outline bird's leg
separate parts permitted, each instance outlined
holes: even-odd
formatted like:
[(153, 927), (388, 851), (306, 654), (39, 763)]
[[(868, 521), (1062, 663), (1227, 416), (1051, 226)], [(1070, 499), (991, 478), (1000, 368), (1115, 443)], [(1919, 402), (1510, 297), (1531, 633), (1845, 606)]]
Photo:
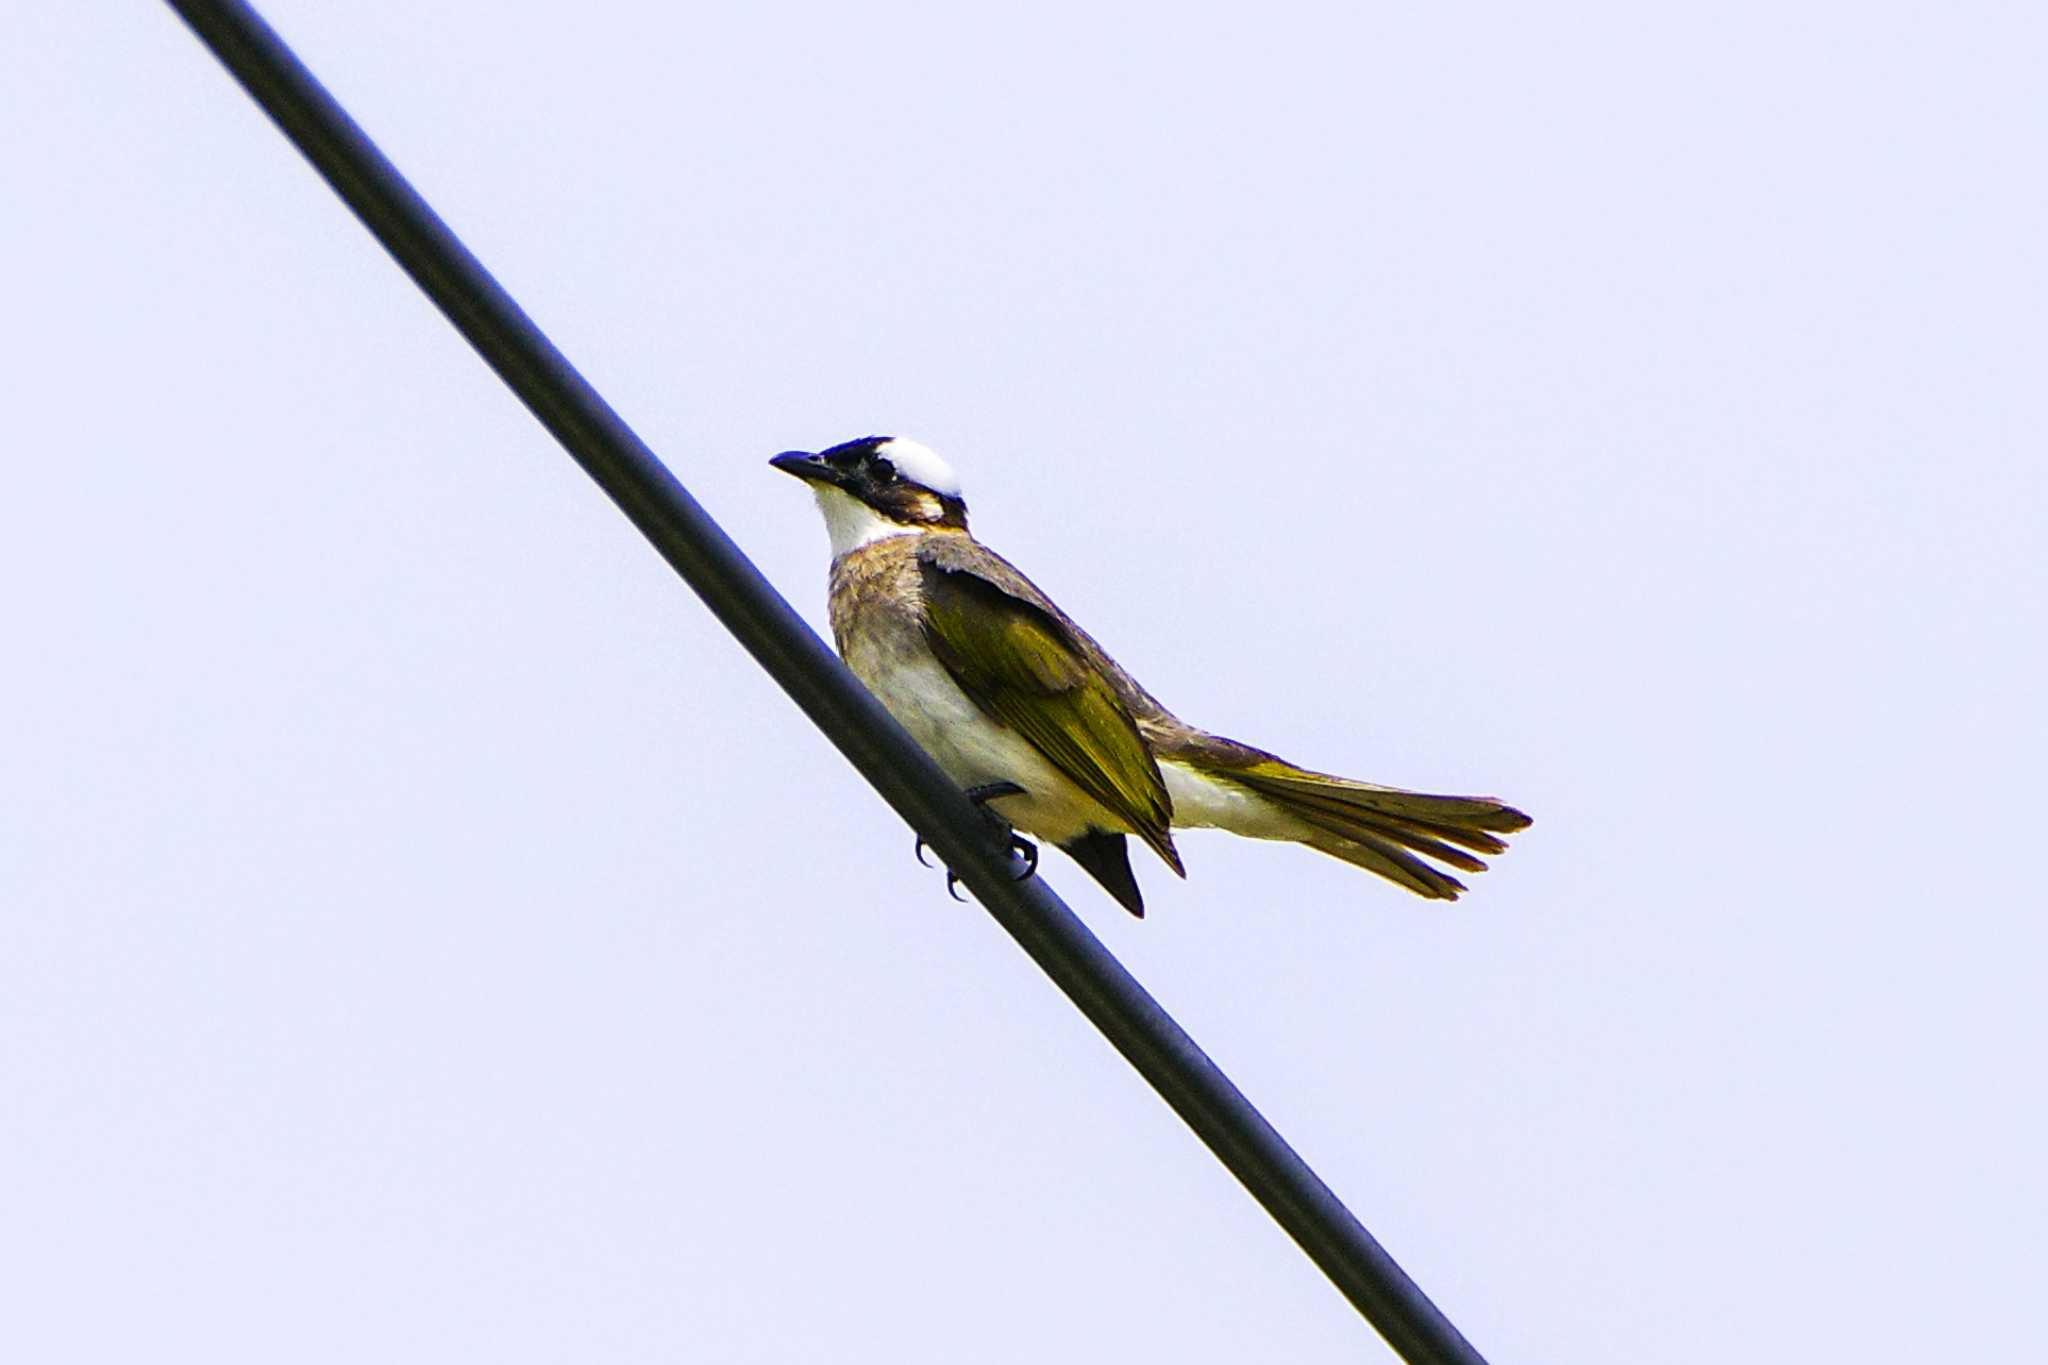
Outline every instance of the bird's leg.
[[(979, 785), (965, 790), (964, 794), (982, 813), (996, 831), (1006, 840), (1010, 854), (1024, 864), (1017, 880), (1026, 879), (1035, 872), (1038, 860), (1037, 845), (1017, 835), (1010, 823), (988, 805), (993, 800), (1024, 794), (1026, 789), (1011, 781), (999, 781)], [(959, 877), (949, 869), (947, 873), (947, 890), (956, 899), (963, 900), (958, 891)], [(914, 851), (921, 864), (932, 866), (924, 857), (926, 843), (919, 835)]]

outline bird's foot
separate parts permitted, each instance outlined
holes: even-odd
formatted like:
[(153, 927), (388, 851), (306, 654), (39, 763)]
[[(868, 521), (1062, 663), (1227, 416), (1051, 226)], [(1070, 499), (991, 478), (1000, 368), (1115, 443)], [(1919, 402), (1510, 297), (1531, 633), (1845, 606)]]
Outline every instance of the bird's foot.
[[(1022, 866), (1016, 876), (1016, 880), (1025, 880), (1035, 873), (1038, 862), (1038, 850), (1036, 845), (1018, 835), (1008, 821), (988, 805), (993, 800), (1025, 794), (1025, 789), (1012, 781), (1000, 781), (970, 787), (963, 793), (983, 814), (995, 831), (1006, 840), (1010, 856)], [(947, 873), (947, 891), (957, 900), (966, 901), (959, 891), (960, 878), (948, 868)], [(914, 852), (919, 862), (926, 866), (933, 866), (925, 857), (926, 844), (920, 835), (915, 842)]]
[[(1038, 848), (1034, 843), (1013, 833), (1009, 834), (1009, 852), (1019, 866), (1013, 880), (1022, 881), (1034, 875), (1038, 864)], [(954, 899), (965, 904), (966, 898), (959, 891), (960, 877), (948, 868), (947, 873), (947, 891)]]
[[(1013, 782), (1002, 781), (969, 787), (962, 793), (976, 806), (995, 829), (1011, 841), (1012, 851), (1016, 852), (1017, 839), (1010, 824), (988, 806), (989, 801), (1024, 794), (1025, 789)], [(920, 863), (928, 867), (935, 866), (924, 856), (928, 846), (920, 834), (915, 840), (914, 853)], [(1035, 849), (1030, 859), (1035, 867)]]

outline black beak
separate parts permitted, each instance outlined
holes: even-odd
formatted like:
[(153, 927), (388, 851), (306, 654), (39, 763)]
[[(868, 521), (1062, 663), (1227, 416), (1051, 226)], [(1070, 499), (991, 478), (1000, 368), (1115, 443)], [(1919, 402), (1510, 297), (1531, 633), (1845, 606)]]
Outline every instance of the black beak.
[(816, 455), (809, 452), (797, 451), (786, 451), (772, 458), (769, 462), (772, 467), (806, 481), (838, 486), (844, 483), (842, 473)]

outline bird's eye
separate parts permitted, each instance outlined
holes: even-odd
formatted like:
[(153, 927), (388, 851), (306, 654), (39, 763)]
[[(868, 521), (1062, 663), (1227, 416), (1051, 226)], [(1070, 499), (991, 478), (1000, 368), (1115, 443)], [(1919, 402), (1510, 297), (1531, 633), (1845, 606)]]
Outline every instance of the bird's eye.
[(894, 464), (887, 458), (876, 456), (871, 458), (870, 471), (875, 483), (884, 484), (896, 481), (897, 473)]

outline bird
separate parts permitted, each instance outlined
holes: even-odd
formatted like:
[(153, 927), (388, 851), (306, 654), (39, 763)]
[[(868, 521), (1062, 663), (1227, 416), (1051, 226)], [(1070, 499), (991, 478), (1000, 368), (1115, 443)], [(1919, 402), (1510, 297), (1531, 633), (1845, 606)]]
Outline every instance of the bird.
[[(841, 659), (949, 777), (1006, 830), (1023, 830), (1065, 852), (1133, 916), (1145, 913), (1126, 842), (1134, 837), (1185, 878), (1174, 829), (1214, 828), (1253, 838), (1296, 842), (1367, 870), (1425, 899), (1454, 901), (1467, 887), (1442, 866), (1476, 874), (1507, 847), (1502, 836), (1529, 826), (1529, 816), (1493, 797), (1433, 795), (1324, 774), (1183, 722), (1142, 687), (1021, 571), (971, 535), (961, 479), (937, 452), (909, 438), (867, 436), (817, 451), (782, 451), (768, 463), (811, 486), (832, 546), (827, 611)], [(1024, 844), (1025, 876), (1036, 867), (1036, 852)]]

